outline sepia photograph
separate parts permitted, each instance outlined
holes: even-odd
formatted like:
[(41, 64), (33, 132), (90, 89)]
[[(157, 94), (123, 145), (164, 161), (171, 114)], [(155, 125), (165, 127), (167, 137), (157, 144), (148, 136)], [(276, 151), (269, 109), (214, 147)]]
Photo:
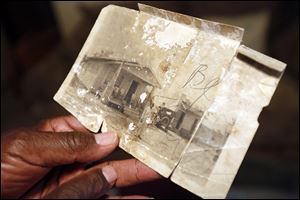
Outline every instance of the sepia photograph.
[(1, 30), (1, 198), (52, 199), (136, 198), (229, 199), (251, 198), (256, 199), (299, 199), (299, 2), (293, 1), (200, 1), (141, 1), (63, 1), (37, 2), (4, 2)]
[[(274, 70), (281, 75), (286, 65), (240, 44), (244, 32), (242, 28), (195, 18), (141, 4), (139, 4), (140, 12), (112, 5), (102, 10), (87, 40), (67, 77), (54, 98), (59, 103), (75, 116), (90, 130), (94, 132), (116, 131), (120, 139), (120, 147), (155, 170), (164, 177), (170, 177), (172, 181), (202, 197), (225, 198), (240, 164), (245, 155), (245, 151), (235, 152), (229, 145), (234, 141), (233, 146), (239, 144), (243, 150), (247, 149), (258, 125), (256, 120), (262, 107), (267, 105), (281, 77), (261, 73), (259, 67), (253, 68), (258, 63)], [(236, 125), (235, 120), (248, 119), (249, 127)], [(252, 62), (244, 64), (239, 62), (238, 52)], [(247, 127), (251, 132), (247, 137), (239, 138)], [(174, 28), (173, 40), (164, 40)], [(115, 20), (115, 15), (120, 16), (120, 20), (112, 26), (111, 22)], [(111, 31), (114, 36), (113, 42), (106, 39), (112, 36)], [(257, 103), (253, 105), (253, 93)], [(180, 37), (187, 34), (191, 39)], [(117, 31), (121, 26), (123, 31)]]

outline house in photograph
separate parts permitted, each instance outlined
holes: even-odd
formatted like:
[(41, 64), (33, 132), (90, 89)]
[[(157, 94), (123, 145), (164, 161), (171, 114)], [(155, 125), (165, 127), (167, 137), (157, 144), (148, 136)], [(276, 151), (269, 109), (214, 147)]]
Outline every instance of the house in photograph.
[(155, 86), (156, 87), (160, 88), (160, 85), (149, 67), (141, 66), (137, 63), (98, 57), (91, 57), (85, 56), (81, 64), (81, 70), (78, 74), (78, 78), (83, 85), (91, 91), (95, 95), (96, 95), (101, 102), (111, 108), (135, 120), (139, 120), (149, 99), (150, 94)]
[(189, 140), (195, 130), (197, 125), (201, 118), (203, 114), (201, 111), (194, 111), (187, 107), (185, 102), (181, 101), (178, 105), (175, 111), (165, 107), (160, 107), (159, 111), (158, 112), (158, 118), (155, 125), (162, 130), (168, 133), (169, 131), (173, 132), (177, 134), (183, 138)]

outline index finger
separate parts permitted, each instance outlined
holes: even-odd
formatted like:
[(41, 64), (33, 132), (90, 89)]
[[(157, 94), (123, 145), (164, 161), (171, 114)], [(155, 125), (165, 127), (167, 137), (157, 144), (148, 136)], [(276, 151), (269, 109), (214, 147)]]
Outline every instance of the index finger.
[(44, 120), (41, 121), (35, 128), (35, 129), (39, 131), (54, 132), (70, 132), (74, 131), (79, 132), (89, 132), (74, 116), (70, 115), (66, 116), (64, 116), (52, 118)]

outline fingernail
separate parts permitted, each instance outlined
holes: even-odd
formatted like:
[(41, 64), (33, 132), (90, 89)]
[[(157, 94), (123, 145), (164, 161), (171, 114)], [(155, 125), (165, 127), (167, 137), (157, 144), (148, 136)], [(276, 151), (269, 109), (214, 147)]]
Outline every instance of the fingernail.
[(104, 166), (106, 167), (102, 168), (102, 172), (107, 181), (111, 184), (114, 183), (117, 178), (117, 174), (113, 167), (109, 166)]
[(118, 139), (117, 138), (116, 134), (112, 133), (102, 133), (95, 135), (95, 139), (97, 144), (104, 146), (106, 145), (110, 145), (114, 143), (116, 143), (114, 142)]

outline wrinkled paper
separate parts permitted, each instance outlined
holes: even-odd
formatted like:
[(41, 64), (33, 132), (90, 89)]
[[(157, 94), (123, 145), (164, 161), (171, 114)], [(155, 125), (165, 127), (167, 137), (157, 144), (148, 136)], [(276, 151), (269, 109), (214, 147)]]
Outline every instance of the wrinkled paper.
[(263, 107), (268, 105), (285, 68), (285, 64), (281, 62), (241, 45), (244, 29), (237, 27), (204, 20), (139, 4), (140, 11), (111, 5), (103, 8), (80, 53), (67, 77), (54, 97), (56, 101), (76, 117), (86, 127), (93, 132), (113, 131), (117, 133), (120, 139), (120, 147), (165, 177), (170, 177), (172, 181), (203, 198), (225, 198), (254, 135), (258, 126), (257, 118)]

